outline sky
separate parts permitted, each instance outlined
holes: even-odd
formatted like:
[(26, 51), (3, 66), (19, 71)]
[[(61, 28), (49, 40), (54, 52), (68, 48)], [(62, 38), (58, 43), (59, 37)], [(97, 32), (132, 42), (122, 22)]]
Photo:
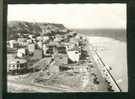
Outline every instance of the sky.
[(8, 21), (20, 21), (37, 22), (41, 22), (58, 23), (62, 24), (66, 27), (72, 29), (95, 29), (117, 29), (126, 28), (126, 4), (119, 4), (115, 3), (117, 4), (13, 4), (8, 5)]

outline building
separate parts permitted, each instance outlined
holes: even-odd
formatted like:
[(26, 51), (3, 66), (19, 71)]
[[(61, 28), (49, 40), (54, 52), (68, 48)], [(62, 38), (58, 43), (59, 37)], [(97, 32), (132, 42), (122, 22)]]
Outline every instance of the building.
[(35, 50), (35, 44), (31, 43), (33, 44), (28, 44), (28, 52), (29, 54), (33, 54)]
[(56, 42), (60, 42), (63, 38), (61, 35), (57, 34), (56, 36), (55, 34), (55, 38), (54, 41)]
[(22, 38), (18, 38), (17, 41), (18, 42), (26, 42), (27, 40), (27, 38), (26, 38), (20, 37)]
[(75, 48), (75, 44), (73, 43), (67, 43), (66, 45), (66, 49), (69, 50), (71, 50)]
[(43, 38), (43, 42), (47, 42), (45, 41), (49, 40), (49, 37), (47, 36), (43, 36), (42, 40)]
[(9, 40), (7, 43), (8, 47), (11, 48), (17, 48), (18, 44), (16, 40)]
[(17, 57), (21, 58), (25, 56), (26, 54), (26, 49), (24, 48), (19, 48), (17, 51)]
[(26, 46), (27, 44), (27, 38), (18, 38), (17, 43), (18, 41), (19, 46)]
[(21, 74), (26, 73), (27, 67), (27, 61), (24, 59), (15, 59), (13, 60), (9, 62), (8, 61), (8, 65), (7, 72), (11, 74)]
[(40, 49), (42, 49), (42, 42), (40, 41), (37, 42), (37, 47)]
[(36, 40), (41, 41), (43, 40), (43, 37), (42, 36), (38, 36), (37, 35)]
[(72, 51), (67, 51), (67, 54), (70, 60), (74, 62), (79, 62), (80, 56), (80, 52), (79, 51), (73, 50), (74, 51), (70, 50)]
[(33, 36), (32, 34), (28, 36), (31, 40), (32, 39), (34, 38), (34, 34)]
[(44, 45), (43, 43), (43, 55), (45, 55), (48, 48), (45, 43)]
[(33, 40), (29, 39), (27, 41), (28, 44), (32, 43), (32, 41)]

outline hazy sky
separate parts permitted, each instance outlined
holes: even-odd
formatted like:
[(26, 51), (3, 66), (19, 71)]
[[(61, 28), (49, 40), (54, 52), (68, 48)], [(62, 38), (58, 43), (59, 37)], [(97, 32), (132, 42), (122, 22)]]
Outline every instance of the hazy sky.
[(67, 28), (83, 28), (87, 29), (100, 28), (126, 28), (126, 4), (36, 4), (29, 4), (19, 5), (15, 4), (17, 5), (8, 5), (8, 21), (12, 21), (17, 20), (21, 21), (38, 22), (45, 22), (56, 23), (60, 23), (64, 24)]

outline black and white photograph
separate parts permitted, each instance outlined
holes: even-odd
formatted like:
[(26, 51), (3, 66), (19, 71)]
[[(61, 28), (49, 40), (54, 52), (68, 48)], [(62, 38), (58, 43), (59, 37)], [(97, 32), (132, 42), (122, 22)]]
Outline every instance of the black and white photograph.
[(7, 93), (43, 93), (84, 92), (128, 92), (128, 81), (127, 48), (127, 10), (126, 12), (127, 7), (126, 3), (99, 3), (95, 4), (89, 3), (76, 3), (72, 4), (8, 4), (7, 13), (7, 39), (6, 43), (7, 49)]

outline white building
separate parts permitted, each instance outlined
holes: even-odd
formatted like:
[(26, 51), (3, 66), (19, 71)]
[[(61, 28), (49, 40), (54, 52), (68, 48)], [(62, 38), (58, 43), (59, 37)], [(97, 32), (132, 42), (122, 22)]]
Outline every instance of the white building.
[(17, 41), (15, 40), (10, 40), (9, 42), (8, 40), (9, 46), (10, 48), (14, 48), (15, 46), (16, 43), (17, 45)]
[(48, 48), (47, 48), (46, 44), (43, 44), (43, 54), (45, 55)]
[(35, 36), (33, 35), (32, 35), (27, 36), (31, 39)]
[(26, 46), (27, 44), (27, 38), (18, 38), (18, 40), (17, 41), (20, 46)]
[(42, 41), (43, 40), (42, 36), (39, 36), (35, 38), (39, 41)]
[(70, 59), (74, 62), (78, 62), (80, 57), (80, 52), (75, 50), (73, 51), (67, 51), (67, 52), (69, 59)]
[(32, 41), (33, 40), (29, 39), (27, 41), (28, 44), (32, 43)]
[(17, 57), (18, 57), (22, 58), (25, 54), (26, 56), (26, 52), (25, 48), (19, 48), (17, 51)]
[(47, 42), (45, 41), (49, 40), (49, 37), (47, 36), (43, 36), (42, 40), (44, 41), (42, 42)]
[(35, 49), (35, 44), (29, 44), (28, 46), (28, 50), (30, 53), (34, 53)]
[(42, 49), (42, 42), (40, 40), (38, 43), (37, 41), (38, 48), (41, 49)]

